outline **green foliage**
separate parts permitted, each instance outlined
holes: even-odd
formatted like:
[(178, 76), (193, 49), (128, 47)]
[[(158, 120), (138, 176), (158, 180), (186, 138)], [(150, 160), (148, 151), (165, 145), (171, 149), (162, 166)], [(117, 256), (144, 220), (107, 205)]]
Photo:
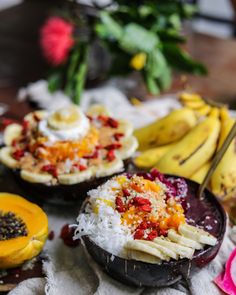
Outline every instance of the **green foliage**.
[(81, 23), (91, 31), (86, 41), (82, 38), (78, 37), (75, 45), (70, 54), (67, 64), (60, 68), (55, 69), (54, 73), (49, 78), (49, 87), (50, 91), (63, 87), (66, 93), (72, 98), (75, 103), (79, 104), (81, 94), (83, 90), (87, 74), (88, 61), (88, 49), (96, 38), (107, 48), (111, 56), (111, 66), (109, 75), (125, 75), (132, 71), (137, 70), (142, 74), (148, 90), (151, 94), (157, 94), (171, 86), (172, 70), (203, 75), (207, 73), (206, 68), (200, 63), (196, 61), (183, 49), (182, 44), (185, 43), (185, 38), (182, 33), (182, 21), (189, 18), (196, 12), (196, 7), (189, 4), (185, 4), (180, 0), (114, 0), (112, 6), (108, 9), (100, 9), (97, 14), (87, 16), (83, 15), (81, 22), (78, 18), (72, 19), (74, 24), (80, 26)]
[(202, 75), (207, 73), (206, 68), (198, 62), (192, 59), (190, 55), (179, 46), (179, 43), (184, 43), (185, 39), (181, 32), (182, 26), (182, 21), (186, 18), (190, 18), (196, 11), (195, 5), (185, 4), (179, 0), (160, 0), (154, 1), (150, 0), (136, 1), (131, 1), (127, 4), (127, 0), (115, 0), (116, 8), (111, 10), (101, 11), (95, 26), (95, 33), (104, 43), (113, 56), (113, 61), (110, 74), (120, 73), (126, 73), (133, 70), (130, 64), (132, 57), (139, 53), (145, 53), (147, 57), (146, 62), (141, 70), (148, 89), (151, 93), (155, 94), (169, 87), (171, 83), (171, 73), (173, 68), (179, 71)]

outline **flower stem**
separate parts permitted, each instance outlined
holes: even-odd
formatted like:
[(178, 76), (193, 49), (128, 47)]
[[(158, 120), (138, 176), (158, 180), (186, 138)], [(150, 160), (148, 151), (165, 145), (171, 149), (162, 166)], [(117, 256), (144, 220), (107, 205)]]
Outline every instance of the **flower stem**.
[(87, 70), (88, 66), (88, 46), (87, 44), (83, 46), (82, 53), (82, 58), (80, 61), (78, 71), (75, 77), (75, 91), (73, 99), (73, 102), (78, 105), (80, 104), (81, 97), (86, 79)]

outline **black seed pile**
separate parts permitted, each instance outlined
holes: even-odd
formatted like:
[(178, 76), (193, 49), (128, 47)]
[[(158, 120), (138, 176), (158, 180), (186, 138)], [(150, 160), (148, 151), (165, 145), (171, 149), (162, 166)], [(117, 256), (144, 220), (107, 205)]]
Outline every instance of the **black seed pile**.
[(0, 211), (0, 241), (8, 240), (14, 238), (22, 236), (27, 236), (28, 233), (26, 225), (21, 218), (17, 217), (13, 212), (5, 212)]

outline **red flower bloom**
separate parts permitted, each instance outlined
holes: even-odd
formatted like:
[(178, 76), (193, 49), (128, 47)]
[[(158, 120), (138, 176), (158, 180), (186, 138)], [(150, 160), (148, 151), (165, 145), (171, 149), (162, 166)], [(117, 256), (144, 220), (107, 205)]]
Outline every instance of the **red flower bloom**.
[(72, 24), (59, 17), (52, 17), (46, 21), (46, 22), (43, 26), (40, 33), (40, 42), (42, 50), (44, 55), (51, 64), (56, 66), (66, 61), (70, 50), (74, 43), (75, 42), (72, 35), (74, 27)]

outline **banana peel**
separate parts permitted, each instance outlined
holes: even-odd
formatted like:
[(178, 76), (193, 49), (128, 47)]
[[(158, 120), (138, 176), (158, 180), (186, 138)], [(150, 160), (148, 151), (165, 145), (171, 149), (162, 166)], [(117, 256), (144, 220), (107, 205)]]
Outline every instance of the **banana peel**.
[(166, 152), (173, 147), (176, 143), (173, 143), (171, 144), (155, 148), (149, 149), (145, 151), (140, 153), (134, 160), (134, 164), (138, 167), (140, 168), (149, 169), (155, 166), (155, 165)]
[(215, 152), (218, 138), (220, 130), (220, 122), (218, 118), (208, 117), (201, 122), (195, 127), (182, 139), (161, 158), (156, 165), (157, 170), (158, 169), (163, 173), (168, 173), (185, 177), (189, 178), (205, 163), (212, 157)]
[(193, 110), (187, 108), (184, 108), (173, 111), (169, 114), (163, 118), (157, 120), (153, 123), (141, 128), (134, 131), (134, 135), (137, 139), (139, 143), (139, 150), (142, 151), (152, 148), (161, 146), (169, 144), (179, 140), (186, 134), (195, 126), (197, 122), (195, 114)]

